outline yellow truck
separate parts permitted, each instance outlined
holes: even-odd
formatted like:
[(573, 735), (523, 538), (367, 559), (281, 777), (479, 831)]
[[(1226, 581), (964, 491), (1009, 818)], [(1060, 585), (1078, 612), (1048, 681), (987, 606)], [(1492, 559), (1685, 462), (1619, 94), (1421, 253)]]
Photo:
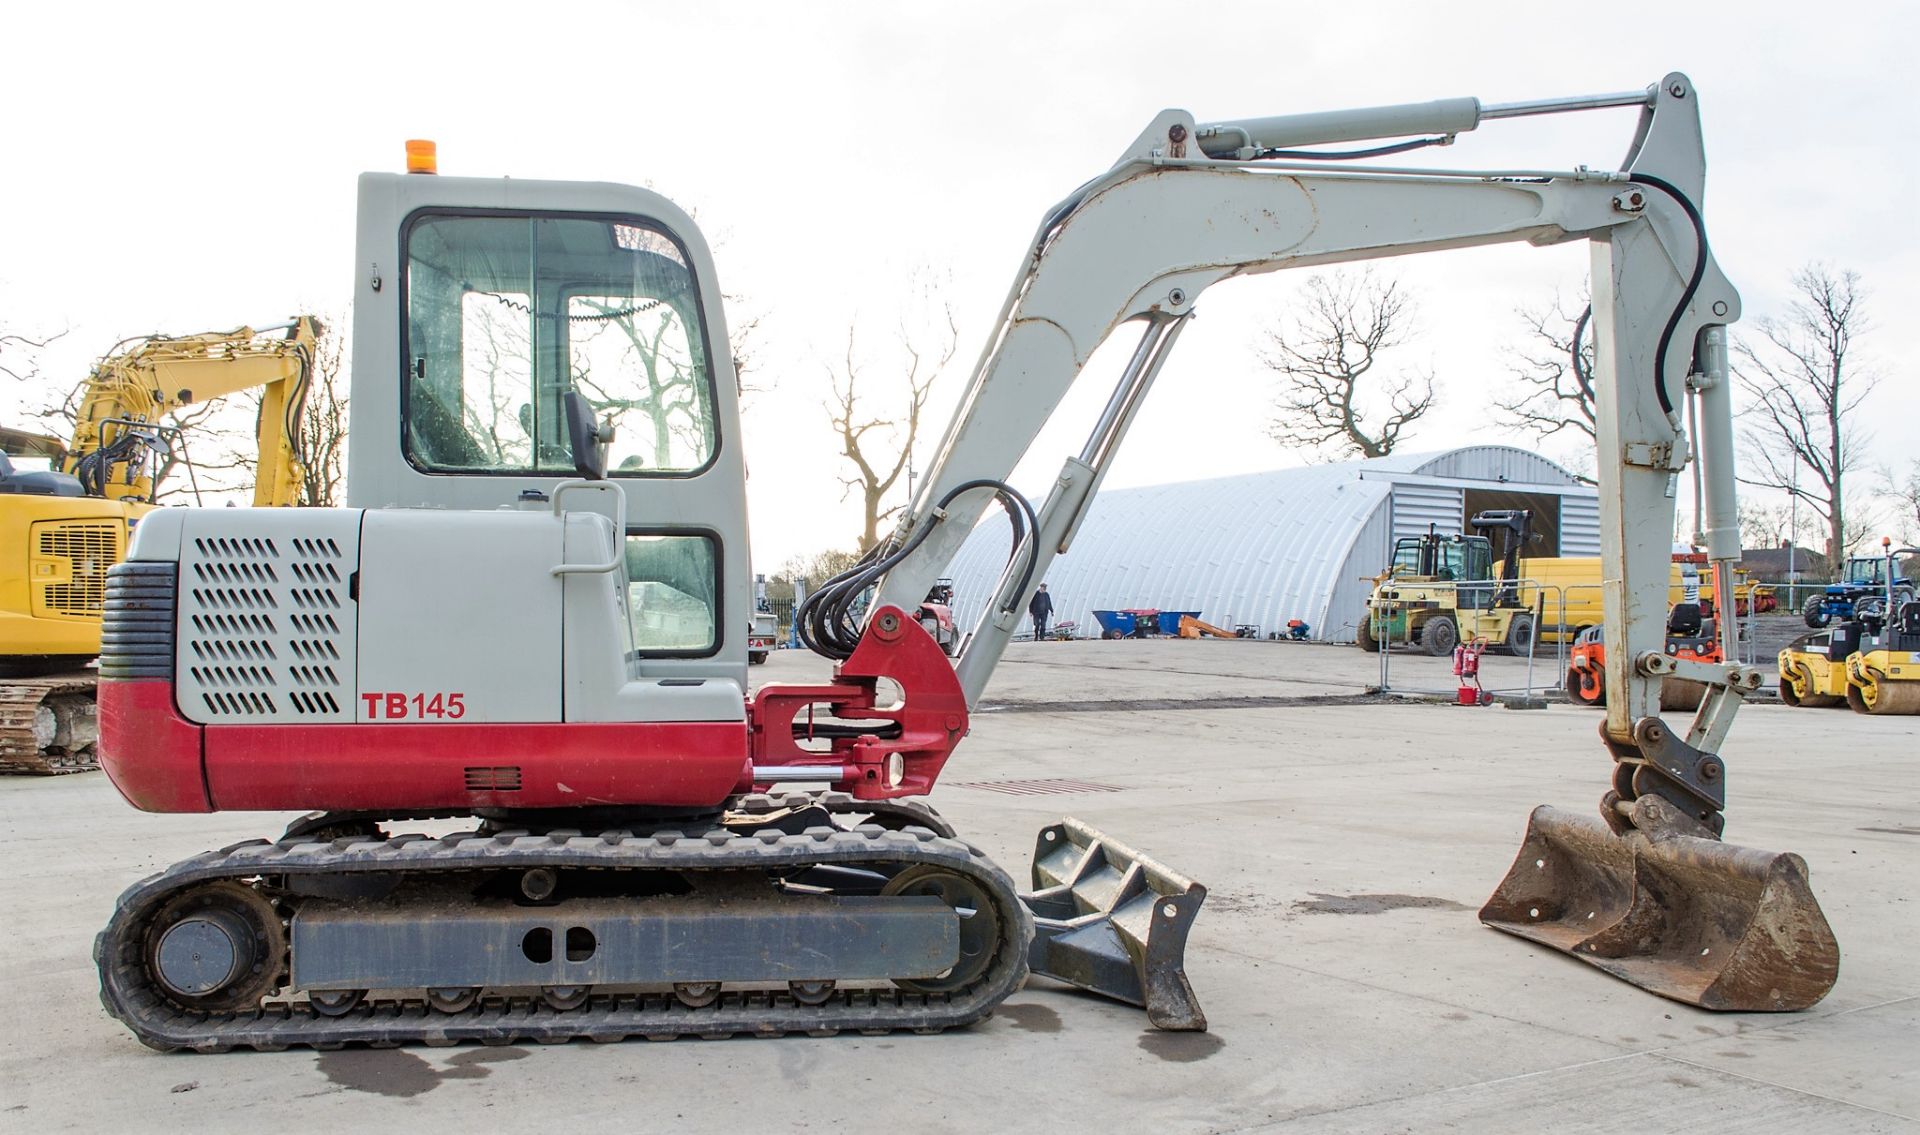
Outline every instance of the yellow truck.
[[(1596, 557), (1539, 557), (1520, 560), (1520, 578), (1535, 586), (1521, 588), (1526, 602), (1540, 611), (1540, 631), (1543, 641), (1572, 640), (1582, 629), (1603, 624), (1603, 599), (1601, 559)], [(1704, 573), (1705, 555), (1675, 553), (1669, 589), (1669, 605), (1712, 597), (1712, 589)]]

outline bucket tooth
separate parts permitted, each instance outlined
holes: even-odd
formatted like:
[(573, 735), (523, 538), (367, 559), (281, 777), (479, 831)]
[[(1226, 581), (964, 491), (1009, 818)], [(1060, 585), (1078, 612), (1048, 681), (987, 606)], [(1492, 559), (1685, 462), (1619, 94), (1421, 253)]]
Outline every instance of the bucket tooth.
[(1029, 951), (1032, 972), (1143, 1008), (1155, 1028), (1203, 1032), (1208, 1026), (1183, 969), (1187, 933), (1205, 898), (1206, 888), (1070, 816), (1039, 832), (1033, 870), (1035, 892), (1021, 896), (1034, 917), (1036, 934)]
[(1484, 924), (1574, 956), (1632, 984), (1677, 1001), (1718, 1011), (1791, 1011), (1811, 1007), (1830, 990), (1838, 974), (1839, 946), (1808, 884), (1806, 863), (1797, 855), (1734, 846), (1688, 835), (1615, 834), (1599, 820), (1543, 805), (1533, 810), (1519, 857), (1479, 914)]

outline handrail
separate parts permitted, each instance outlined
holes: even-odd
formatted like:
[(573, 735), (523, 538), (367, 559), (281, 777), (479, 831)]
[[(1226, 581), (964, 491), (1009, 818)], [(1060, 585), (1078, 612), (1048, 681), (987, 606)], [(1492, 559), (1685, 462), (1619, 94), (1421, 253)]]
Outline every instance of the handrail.
[(560, 503), (563, 495), (570, 490), (589, 489), (609, 492), (615, 497), (615, 538), (612, 558), (605, 563), (591, 564), (560, 564), (551, 569), (551, 575), (605, 573), (624, 568), (625, 552), (622, 542), (626, 529), (626, 497), (618, 485), (608, 481), (579, 479), (562, 482), (555, 486), (551, 494), (553, 514), (557, 517), (565, 515)]

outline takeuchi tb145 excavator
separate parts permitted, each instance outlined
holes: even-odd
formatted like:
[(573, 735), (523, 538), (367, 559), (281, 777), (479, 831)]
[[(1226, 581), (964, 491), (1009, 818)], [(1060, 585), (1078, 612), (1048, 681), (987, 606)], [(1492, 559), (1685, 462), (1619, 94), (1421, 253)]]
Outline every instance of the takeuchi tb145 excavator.
[[(1701, 211), (1704, 163), (1694, 88), (1679, 73), (1631, 93), (1490, 106), (1471, 99), (1208, 124), (1164, 111), (1101, 173), (1046, 213), (917, 495), (892, 535), (797, 613), (803, 639), (838, 662), (831, 681), (747, 690), (749, 588), (741, 437), (720, 292), (708, 251), (688, 215), (652, 192), (614, 185), (365, 174), (360, 183), (350, 507), (332, 510), (168, 510), (149, 518), (110, 584), (102, 688), (103, 761), (125, 798), (148, 811), (313, 810), (281, 836), (195, 856), (129, 888), (95, 944), (106, 1007), (146, 1043), (165, 1049), (947, 1028), (980, 1020), (1032, 970), (1142, 1005), (1161, 1028), (1205, 1027), (1181, 963), (1202, 887), (1074, 819), (1041, 830), (1029, 894), (924, 804), (1049, 562), (1062, 551), (1203, 291), (1239, 274), (1502, 242), (1590, 242), (1609, 652), (1604, 740), (1615, 773), (1598, 817), (1536, 809), (1520, 856), (1481, 918), (1666, 996), (1711, 1008), (1794, 1009), (1817, 1002), (1834, 980), (1838, 953), (1797, 858), (1720, 843), (1726, 771), (1716, 753), (1755, 671), (1672, 660), (1663, 653), (1674, 479), (1692, 451), (1707, 469), (1707, 538), (1720, 580), (1738, 555), (1725, 333), (1740, 301), (1710, 257)], [(1502, 117), (1635, 107), (1639, 125), (1619, 169), (1426, 170), (1364, 164)], [(1086, 441), (1036, 508), (1004, 480), (1099, 344), (1124, 323), (1142, 335)], [(912, 616), (979, 516), (995, 503), (1013, 513), (1016, 545), (986, 610), (950, 660)], [(1672, 672), (1710, 688), (1691, 726), (1659, 719), (1658, 683)], [(412, 820), (473, 818), (455, 835), (397, 835)], [(1690, 397), (1702, 427), (1690, 445), (1680, 426)], [(1316, 145), (1413, 139), (1333, 154)]]
[[(299, 502), (304, 471), (299, 429), (313, 369), (319, 323), (304, 315), (281, 327), (140, 338), (123, 342), (96, 364), (79, 390), (71, 440), (0, 429), (0, 638), (0, 773), (54, 774), (94, 768), (94, 676), (83, 668), (100, 652), (103, 605), (108, 569), (125, 557), (130, 536), (155, 506), (161, 478), (169, 464), (186, 458), (183, 431), (167, 419), (174, 411), (252, 389), (261, 391), (254, 507), (290, 506)], [(5, 454), (49, 459), (47, 471), (17, 470)]]

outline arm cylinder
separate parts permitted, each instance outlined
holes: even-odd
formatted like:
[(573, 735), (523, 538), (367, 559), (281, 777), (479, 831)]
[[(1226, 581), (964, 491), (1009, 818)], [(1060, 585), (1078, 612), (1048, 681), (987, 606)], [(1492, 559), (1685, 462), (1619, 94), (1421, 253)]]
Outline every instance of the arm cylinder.
[(1198, 125), (1196, 135), (1202, 150), (1210, 157), (1233, 157), (1240, 148), (1287, 148), (1319, 144), (1411, 136), (1424, 133), (1451, 134), (1473, 130), (1480, 120), (1480, 104), (1476, 98), (1456, 98), (1420, 103), (1249, 119)]
[(1732, 401), (1729, 378), (1727, 334), (1725, 326), (1713, 325), (1701, 330), (1698, 355), (1703, 377), (1699, 385), (1696, 447), (1700, 465), (1704, 516), (1696, 520), (1696, 527), (1704, 533), (1719, 619), (1721, 644), (1727, 659), (1738, 658), (1732, 566), (1741, 556), (1737, 510)]
[(1259, 118), (1198, 125), (1195, 135), (1203, 152), (1211, 158), (1251, 157), (1249, 151), (1412, 136), (1425, 133), (1451, 135), (1474, 130), (1482, 121), (1620, 107), (1651, 105), (1651, 90), (1563, 97), (1488, 105), (1469, 97), (1378, 107)]

